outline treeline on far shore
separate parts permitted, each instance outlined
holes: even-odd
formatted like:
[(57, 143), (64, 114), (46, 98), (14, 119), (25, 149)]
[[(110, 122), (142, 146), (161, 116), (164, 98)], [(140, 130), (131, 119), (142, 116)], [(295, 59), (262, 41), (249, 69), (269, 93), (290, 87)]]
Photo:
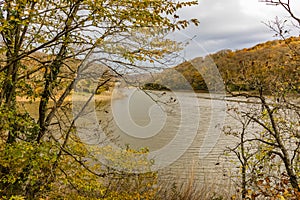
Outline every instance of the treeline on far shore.
[(290, 87), (290, 91), (297, 93), (300, 93), (300, 83), (299, 79), (300, 75), (300, 70), (297, 64), (300, 57), (297, 53), (300, 48), (300, 37), (291, 37), (285, 40), (279, 40), (269, 41), (265, 43), (259, 44), (253, 47), (234, 51), (230, 50), (223, 50), (205, 57), (198, 57), (190, 61), (184, 62), (172, 68), (166, 69), (160, 73), (155, 74), (146, 80), (145, 89), (162, 90), (169, 88), (176, 90), (184, 90), (192, 87), (195, 91), (208, 91), (208, 88), (217, 87), (216, 84), (221, 84), (216, 80), (216, 74), (211, 71), (212, 68), (217, 68), (222, 78), (227, 89), (231, 91), (254, 91), (259, 87), (263, 87), (265, 91), (272, 90), (273, 86), (269, 85), (275, 81), (281, 82), (284, 78), (285, 83), (284, 84)]

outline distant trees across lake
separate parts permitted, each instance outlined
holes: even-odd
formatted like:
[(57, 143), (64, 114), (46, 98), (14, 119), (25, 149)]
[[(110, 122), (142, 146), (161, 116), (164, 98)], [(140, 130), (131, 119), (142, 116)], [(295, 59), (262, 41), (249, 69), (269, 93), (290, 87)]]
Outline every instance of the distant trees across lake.
[[(208, 88), (218, 87), (214, 79), (215, 74), (210, 71), (213, 67), (213, 65), (217, 67), (224, 81), (226, 88), (231, 91), (254, 91), (259, 86), (263, 87), (266, 91), (272, 92), (272, 88), (270, 86), (269, 82), (280, 81), (284, 77), (285, 80), (290, 80), (288, 84), (292, 84), (292, 92), (300, 93), (300, 82), (299, 80), (300, 74), (294, 74), (297, 70), (299, 73), (298, 64), (298, 55), (294, 52), (300, 49), (300, 41), (299, 37), (291, 37), (285, 40), (279, 40), (269, 41), (265, 43), (259, 44), (251, 48), (245, 48), (241, 50), (234, 51), (228, 50), (223, 50), (205, 57), (199, 57), (192, 60), (184, 62), (172, 68), (165, 69), (163, 72), (154, 75), (151, 79), (145, 82), (151, 82), (152, 84), (145, 86), (150, 89), (152, 87), (157, 88), (161, 88), (161, 85), (169, 88), (181, 90), (192, 88), (195, 90), (208, 90)], [(153, 85), (153, 83), (158, 84), (160, 85)]]
[(147, 83), (143, 85), (142, 88), (142, 89), (147, 90), (153, 90), (166, 91), (170, 91), (170, 89), (160, 84), (156, 83)]

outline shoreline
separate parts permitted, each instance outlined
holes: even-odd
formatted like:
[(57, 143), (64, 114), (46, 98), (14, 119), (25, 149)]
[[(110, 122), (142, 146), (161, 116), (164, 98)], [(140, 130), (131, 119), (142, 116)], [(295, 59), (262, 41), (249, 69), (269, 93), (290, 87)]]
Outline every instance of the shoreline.
[[(91, 96), (91, 93), (82, 93), (78, 94), (71, 94), (66, 97), (64, 101), (65, 102), (70, 102), (78, 100), (85, 100)], [(93, 99), (96, 101), (110, 101), (112, 98), (112, 93), (108, 94), (97, 94), (93, 96)], [(29, 103), (40, 102), (40, 98), (30, 99), (23, 97), (16, 97), (16, 101), (19, 102), (27, 102)], [(50, 99), (49, 102), (54, 102), (53, 99)], [(56, 97), (57, 102), (59, 98), (60, 97)]]

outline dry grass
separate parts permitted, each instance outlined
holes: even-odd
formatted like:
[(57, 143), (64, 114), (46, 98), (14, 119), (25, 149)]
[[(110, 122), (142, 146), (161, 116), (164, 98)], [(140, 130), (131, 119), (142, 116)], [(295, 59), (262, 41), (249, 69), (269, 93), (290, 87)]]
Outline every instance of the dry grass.
[(181, 180), (177, 180), (175, 179), (167, 181), (160, 181), (158, 188), (158, 192), (156, 198), (157, 199), (180, 200), (225, 200), (230, 199), (234, 196), (235, 190), (231, 182), (227, 180), (223, 180), (222, 178), (217, 178), (214, 174), (214, 176), (207, 175), (208, 178), (205, 179), (203, 183), (196, 180), (193, 170), (191, 170), (188, 179), (184, 182)]

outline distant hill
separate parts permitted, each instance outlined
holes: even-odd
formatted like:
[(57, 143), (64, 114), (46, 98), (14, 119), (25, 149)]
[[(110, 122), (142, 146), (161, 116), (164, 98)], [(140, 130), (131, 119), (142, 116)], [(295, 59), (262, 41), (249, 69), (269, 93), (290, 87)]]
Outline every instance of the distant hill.
[[(195, 90), (207, 90), (215, 87), (217, 91), (219, 86), (215, 84), (213, 70), (213, 65), (216, 65), (227, 87), (231, 90), (241, 90), (248, 91), (255, 90), (258, 85), (268, 87), (275, 81), (287, 81), (300, 86), (300, 37), (292, 37), (285, 40), (275, 40), (259, 44), (253, 47), (235, 51), (229, 50), (223, 50), (205, 57), (199, 57), (192, 60), (180, 64), (170, 69), (166, 69), (162, 72), (154, 75), (147, 81), (163, 85), (169, 88), (176, 90), (188, 89), (191, 87)], [(297, 87), (298, 93), (300, 88)], [(202, 78), (205, 77), (206, 81)]]

